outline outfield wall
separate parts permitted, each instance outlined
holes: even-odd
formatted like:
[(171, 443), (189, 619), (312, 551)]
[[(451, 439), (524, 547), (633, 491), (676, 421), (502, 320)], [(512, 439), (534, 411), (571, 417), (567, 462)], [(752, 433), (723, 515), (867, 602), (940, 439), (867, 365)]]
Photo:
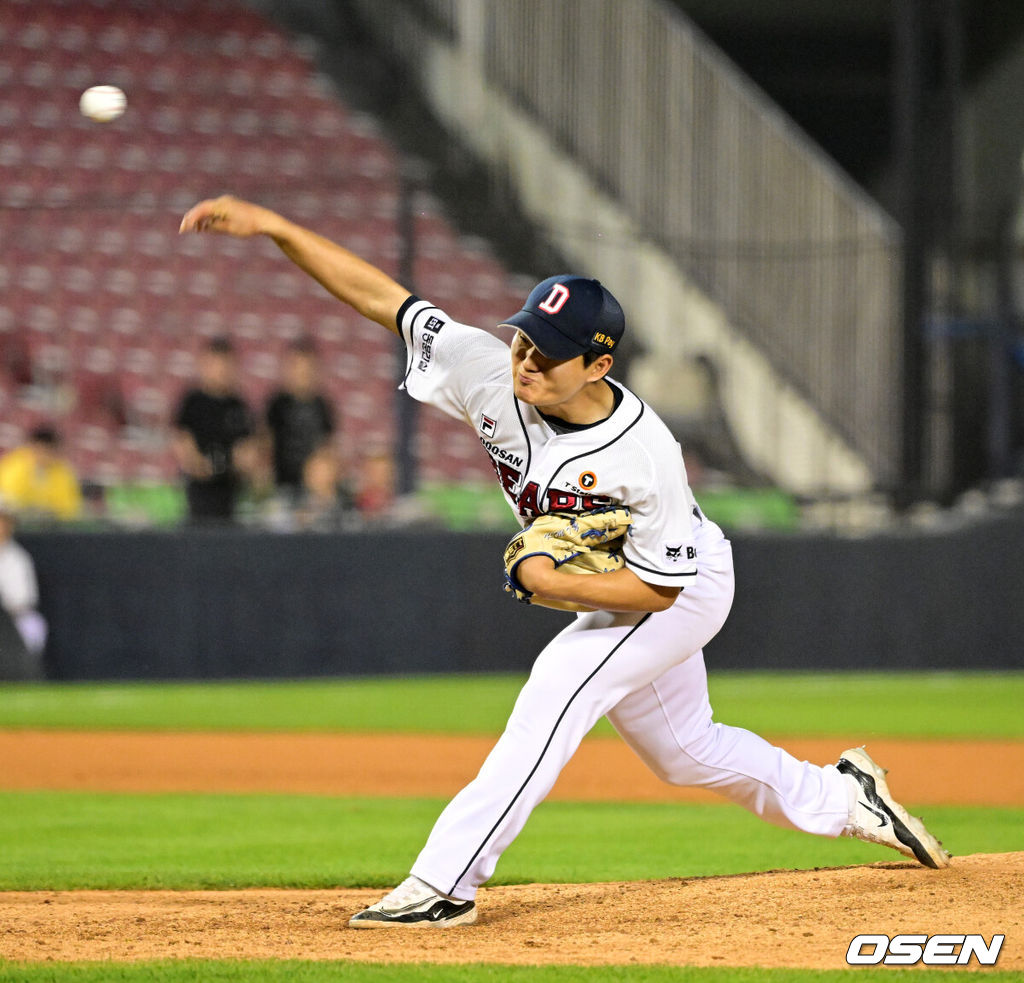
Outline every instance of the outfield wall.
[[(180, 532), (62, 532), (23, 534), (20, 538), (36, 559), (45, 613), (50, 623), (49, 676), (59, 679), (174, 679), (525, 670), (536, 652), (571, 616), (515, 604), (501, 589), (500, 557), (505, 535), (396, 531), (335, 535), (278, 535), (236, 530)], [(734, 537), (738, 593), (729, 623), (707, 650), (709, 667), (723, 669), (923, 669), (1024, 668), (1024, 517), (991, 521), (954, 532), (847, 539), (801, 535)]]

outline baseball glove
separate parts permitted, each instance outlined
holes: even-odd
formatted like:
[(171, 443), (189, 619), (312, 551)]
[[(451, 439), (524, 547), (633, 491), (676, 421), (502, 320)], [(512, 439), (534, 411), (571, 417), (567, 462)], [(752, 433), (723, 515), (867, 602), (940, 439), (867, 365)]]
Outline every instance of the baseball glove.
[(586, 611), (594, 609), (576, 603), (538, 598), (520, 584), (516, 575), (519, 564), (529, 556), (546, 555), (552, 559), (556, 567), (575, 574), (607, 573), (625, 566), (620, 550), (631, 521), (630, 510), (625, 507), (610, 506), (581, 514), (552, 513), (540, 516), (511, 539), (504, 552), (506, 579), (505, 589), (522, 602), (567, 611)]

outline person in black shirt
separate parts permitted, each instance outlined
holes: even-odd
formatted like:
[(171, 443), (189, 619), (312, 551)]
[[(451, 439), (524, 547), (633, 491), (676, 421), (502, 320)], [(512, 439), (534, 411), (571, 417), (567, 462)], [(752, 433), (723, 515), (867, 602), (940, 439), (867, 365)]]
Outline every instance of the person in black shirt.
[(281, 388), (270, 396), (266, 407), (265, 416), (271, 443), (275, 486), (293, 506), (298, 501), (303, 491), (305, 465), (312, 454), (326, 444), (336, 429), (333, 407), (320, 389), (319, 366), (315, 347), (310, 339), (297, 339), (289, 345), (284, 362)]
[(199, 356), (197, 385), (183, 394), (175, 419), (172, 446), (177, 460), (185, 476), (189, 519), (194, 522), (230, 521), (234, 518), (236, 501), (242, 485), (242, 474), (238, 466), (239, 454), (250, 441), (253, 430), (250, 410), (237, 390), (237, 364), (233, 345), (228, 338), (213, 338), (208, 343)]

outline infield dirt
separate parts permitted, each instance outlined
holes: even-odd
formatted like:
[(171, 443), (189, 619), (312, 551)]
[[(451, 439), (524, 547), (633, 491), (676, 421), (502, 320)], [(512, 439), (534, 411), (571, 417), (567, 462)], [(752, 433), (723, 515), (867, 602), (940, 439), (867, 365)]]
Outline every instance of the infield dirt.
[[(632, 964), (844, 968), (847, 948), (856, 934), (954, 933), (1006, 934), (998, 969), (1024, 970), (1024, 853), (956, 857), (950, 869), (934, 871), (900, 861), (841, 868), (632, 883), (494, 887), (481, 892), (478, 924), (445, 932), (354, 932), (343, 927), (349, 915), (380, 896), (375, 890), (144, 892), (0, 892), (0, 956), (13, 960), (135, 960), (173, 958), (255, 958), (603, 965)], [(132, 791), (165, 790), (275, 791), (355, 795), (451, 795), (474, 773), (492, 743), (490, 739), (331, 735), (152, 734), (0, 731), (0, 787)], [(988, 742), (872, 741), (869, 750), (892, 770), (895, 794), (914, 804), (1024, 805), (1024, 744)], [(686, 801), (707, 795), (664, 787), (614, 738), (587, 740), (556, 786), (554, 797), (597, 800)], [(832, 761), (850, 742), (780, 741), (789, 751), (814, 762)], [(956, 786), (935, 780), (941, 774), (958, 774)]]
[(901, 862), (823, 870), (631, 883), (494, 887), (480, 893), (481, 913), (476, 926), (446, 930), (352, 931), (344, 927), (350, 914), (380, 897), (380, 891), (46, 892), (0, 894), (0, 918), (5, 925), (2, 954), (13, 960), (132, 960), (178, 958), (269, 958), (413, 962), (614, 965), (641, 963), (698, 966), (765, 966), (843, 969), (850, 940), (864, 932), (888, 934), (966, 932), (1007, 935), (997, 964), (1001, 970), (1023, 969), (1024, 853), (961, 857), (947, 870), (934, 871)]
[[(428, 797), (452, 796), (475, 774), (495, 740), (491, 737), (372, 734), (77, 732), (19, 730), (0, 732), (0, 788), (77, 789), (100, 791), (220, 791)], [(972, 741), (879, 740), (868, 743), (872, 755), (890, 769), (894, 795), (914, 805), (1024, 806), (1024, 742)], [(623, 742), (611, 736), (586, 739), (557, 781), (550, 798), (589, 801), (673, 802), (688, 801), (722, 802), (710, 792), (669, 787), (655, 778)], [(820, 764), (831, 762), (856, 739), (782, 739), (777, 742), (796, 757)], [(957, 775), (955, 783), (941, 780), (945, 775)]]

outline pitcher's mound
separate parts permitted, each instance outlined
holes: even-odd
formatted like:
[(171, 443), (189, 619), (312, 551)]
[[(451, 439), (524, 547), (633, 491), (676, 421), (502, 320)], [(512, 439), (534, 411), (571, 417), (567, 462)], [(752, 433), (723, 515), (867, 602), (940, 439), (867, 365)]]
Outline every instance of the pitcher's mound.
[(349, 915), (382, 896), (378, 890), (268, 890), (176, 892), (12, 892), (0, 894), (0, 923), (5, 927), (0, 956), (12, 960), (132, 960), (178, 958), (365, 960), (369, 961), (683, 965), (843, 968), (850, 941), (859, 934), (959, 934), (1006, 935), (997, 968), (1024, 970), (1024, 853), (956, 857), (951, 868), (935, 871), (900, 862), (841, 868), (648, 882), (494, 887), (480, 892), (480, 917), (475, 927), (355, 932), (344, 927)]

